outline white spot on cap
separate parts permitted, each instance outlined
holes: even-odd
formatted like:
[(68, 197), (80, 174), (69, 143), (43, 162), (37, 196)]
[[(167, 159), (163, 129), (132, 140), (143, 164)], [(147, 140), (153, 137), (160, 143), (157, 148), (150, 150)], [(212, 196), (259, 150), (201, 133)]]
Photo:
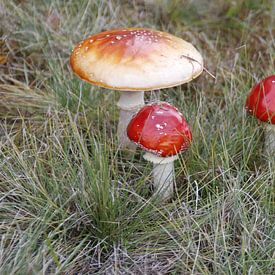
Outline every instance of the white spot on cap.
[(117, 40), (121, 40), (122, 38), (122, 36), (118, 35), (116, 37)]
[(158, 129), (159, 130), (164, 128), (165, 127), (159, 124), (155, 124), (157, 125), (155, 126), (157, 130)]
[(91, 38), (89, 42), (92, 43), (95, 41), (92, 39)]

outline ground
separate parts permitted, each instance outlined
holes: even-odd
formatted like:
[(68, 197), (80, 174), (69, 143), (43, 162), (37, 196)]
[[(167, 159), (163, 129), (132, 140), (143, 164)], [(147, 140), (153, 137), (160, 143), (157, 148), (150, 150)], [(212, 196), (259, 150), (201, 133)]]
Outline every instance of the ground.
[[(0, 0), (0, 71), (0, 274), (230, 274), (274, 274), (274, 203), (275, 157), (263, 155), (263, 127), (244, 110), (245, 98), (252, 86), (261, 79), (274, 73), (275, 48), (274, 31), (275, 1), (253, 0), (214, 0), (129, 1), (107, 0), (90, 1)], [(191, 147), (175, 163), (177, 187), (174, 199), (166, 204), (151, 196), (151, 165), (142, 158), (143, 152), (139, 149), (134, 154), (118, 148), (116, 136), (118, 110), (115, 103), (119, 93), (84, 83), (73, 74), (69, 64), (69, 56), (75, 44), (91, 34), (109, 29), (129, 26), (154, 28), (172, 33), (192, 43), (204, 56), (206, 70), (199, 78), (188, 84), (147, 94), (146, 103), (158, 98), (170, 102), (181, 110), (192, 128), (193, 140)]]

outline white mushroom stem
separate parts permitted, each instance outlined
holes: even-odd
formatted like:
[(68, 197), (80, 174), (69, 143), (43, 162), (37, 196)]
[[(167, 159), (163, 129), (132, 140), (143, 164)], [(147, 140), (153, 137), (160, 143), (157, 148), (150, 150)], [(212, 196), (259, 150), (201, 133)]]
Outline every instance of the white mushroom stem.
[(264, 147), (264, 151), (265, 155), (270, 156), (274, 156), (275, 158), (275, 125), (266, 123), (265, 126), (265, 136)]
[(153, 173), (154, 185), (155, 193), (160, 196), (163, 200), (167, 200), (171, 198), (173, 195), (175, 182), (174, 161), (179, 158), (177, 157), (179, 156), (164, 157), (160, 157), (148, 152), (146, 152), (143, 158), (153, 163)]
[(136, 145), (129, 140), (127, 136), (126, 130), (129, 123), (133, 115), (143, 106), (144, 106), (144, 92), (138, 91), (122, 91), (121, 94), (120, 98), (117, 104), (117, 105), (120, 109), (120, 114), (117, 132), (118, 137), (118, 141), (121, 148), (127, 148), (132, 149), (136, 148)]

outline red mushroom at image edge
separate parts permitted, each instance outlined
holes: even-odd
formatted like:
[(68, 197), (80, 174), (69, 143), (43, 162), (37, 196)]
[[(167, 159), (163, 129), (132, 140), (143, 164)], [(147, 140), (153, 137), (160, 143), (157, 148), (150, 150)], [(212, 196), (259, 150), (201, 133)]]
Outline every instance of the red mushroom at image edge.
[(157, 193), (161, 194), (162, 198), (167, 199), (171, 197), (173, 193), (174, 173), (174, 168), (173, 161), (178, 158), (178, 153), (187, 149), (192, 141), (192, 134), (190, 129), (182, 114), (179, 112), (177, 108), (165, 102), (162, 102), (144, 106), (131, 120), (127, 128), (127, 132), (128, 138), (146, 151), (144, 158), (154, 163), (153, 173), (154, 181), (154, 186)]
[(265, 153), (269, 155), (269, 154), (274, 155), (275, 153), (275, 93), (275, 74), (267, 77), (258, 83), (253, 87), (246, 100), (245, 106), (249, 113), (253, 115), (261, 121), (266, 122), (265, 127), (265, 142), (264, 149)]

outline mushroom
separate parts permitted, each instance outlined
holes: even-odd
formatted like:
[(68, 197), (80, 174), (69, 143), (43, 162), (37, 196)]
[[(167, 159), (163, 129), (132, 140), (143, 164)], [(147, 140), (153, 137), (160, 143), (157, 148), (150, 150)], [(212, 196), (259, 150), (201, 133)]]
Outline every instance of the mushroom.
[(144, 106), (131, 120), (127, 128), (127, 134), (130, 140), (138, 145), (138, 146), (147, 151), (144, 156), (145, 159), (153, 163), (153, 170), (154, 188), (157, 194), (161, 194), (160, 195), (164, 201), (172, 197), (173, 193), (173, 187), (175, 179), (173, 162), (177, 159), (180, 152), (187, 149), (192, 139), (192, 134), (182, 114), (178, 110), (177, 108), (165, 102), (161, 102)]
[(245, 106), (249, 113), (253, 114), (257, 119), (263, 122), (266, 122), (264, 127), (265, 129), (265, 133), (264, 152), (266, 155), (275, 156), (275, 74), (267, 77), (258, 83), (253, 87), (246, 100)]
[(200, 75), (203, 70), (203, 62), (201, 54), (195, 49), (193, 45), (177, 37), (167, 33), (150, 29), (138, 28), (128, 28), (108, 31), (93, 35), (79, 43), (74, 49), (71, 55), (70, 62), (73, 71), (82, 79), (92, 84), (106, 88), (121, 91), (121, 95), (117, 105), (120, 109), (120, 116), (118, 126), (118, 137), (120, 145), (125, 148), (131, 144), (126, 135), (126, 128), (131, 118), (144, 103), (144, 91), (158, 90), (158, 89), (176, 86), (190, 81)]

